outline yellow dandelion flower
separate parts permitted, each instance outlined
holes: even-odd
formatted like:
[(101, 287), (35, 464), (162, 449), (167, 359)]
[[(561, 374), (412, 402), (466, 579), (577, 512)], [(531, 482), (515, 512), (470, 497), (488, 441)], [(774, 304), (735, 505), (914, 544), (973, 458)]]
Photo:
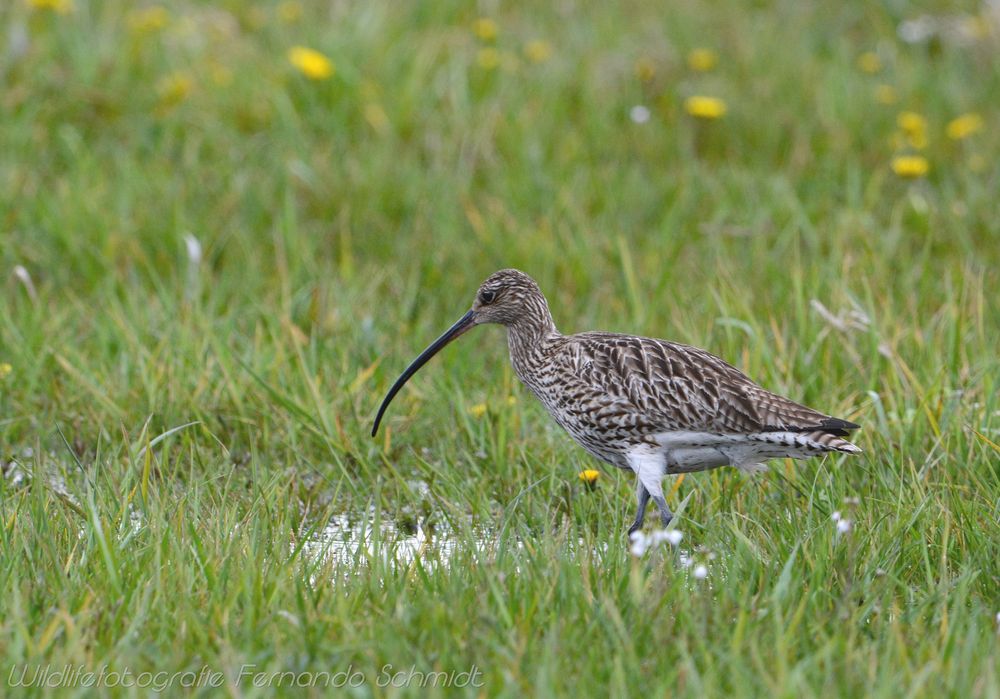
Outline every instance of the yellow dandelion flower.
[(699, 119), (712, 120), (720, 118), (725, 115), (727, 108), (726, 103), (722, 100), (718, 98), (706, 96), (693, 96), (686, 99), (684, 103), (684, 108), (687, 113)]
[(908, 111), (904, 111), (899, 114), (897, 118), (897, 123), (899, 127), (903, 129), (905, 133), (910, 134), (922, 131), (926, 131), (927, 127), (927, 122), (926, 118), (916, 112)]
[(277, 16), (282, 22), (289, 23), (295, 23), (301, 19), (303, 12), (303, 8), (301, 3), (294, 0), (287, 0), (277, 5)]
[(949, 138), (955, 140), (962, 140), (981, 130), (984, 126), (984, 120), (978, 113), (966, 113), (950, 121), (946, 127), (946, 133)]
[(863, 72), (869, 74), (875, 74), (881, 71), (882, 67), (882, 62), (878, 55), (874, 52), (869, 51), (861, 54), (857, 59), (857, 67)]
[(58, 14), (66, 15), (74, 11), (75, 7), (73, 0), (28, 0), (29, 7), (40, 10), (50, 10)]
[(384, 134), (387, 130), (389, 126), (389, 120), (386, 113), (380, 104), (372, 102), (365, 105), (363, 111), (365, 120), (373, 130), (380, 134)]
[(140, 9), (134, 10), (128, 13), (126, 20), (129, 29), (133, 32), (139, 34), (151, 33), (165, 28), (168, 24), (170, 20), (170, 14), (164, 7), (157, 5), (154, 5)]
[(600, 476), (600, 472), (593, 469), (589, 469), (582, 471), (578, 474), (578, 478), (586, 485), (593, 487), (597, 482)]
[(548, 60), (552, 56), (553, 48), (549, 42), (542, 40), (532, 40), (527, 43), (524, 48), (524, 53), (527, 59), (534, 63), (542, 63)]
[(699, 72), (707, 72), (713, 70), (716, 66), (718, 62), (718, 56), (715, 51), (707, 48), (697, 48), (690, 51), (687, 56), (687, 63), (690, 69)]
[(897, 118), (897, 123), (903, 132), (912, 147), (919, 149), (927, 147), (927, 139), (928, 123), (925, 117), (917, 113), (910, 111), (904, 111), (899, 114)]
[(476, 19), (473, 23), (473, 32), (478, 38), (484, 41), (492, 41), (498, 36), (498, 26), (494, 20), (486, 17)]
[(930, 168), (928, 160), (924, 157), (919, 155), (903, 155), (892, 158), (891, 167), (893, 171), (897, 176), (905, 178), (917, 178), (925, 176), (929, 171)]
[(479, 403), (469, 408), (468, 411), (469, 414), (476, 418), (481, 418), (487, 411), (487, 407), (486, 403)]
[(190, 94), (194, 85), (193, 80), (186, 74), (180, 72), (176, 72), (162, 78), (157, 84), (157, 90), (160, 106), (163, 108), (171, 108), (183, 102)]
[(654, 79), (656, 74), (656, 67), (653, 60), (647, 57), (642, 57), (637, 59), (634, 65), (634, 71), (636, 76), (641, 82), (648, 83)]
[(335, 67), (331, 60), (321, 53), (313, 49), (301, 46), (294, 46), (288, 52), (288, 59), (293, 66), (311, 80), (322, 80), (330, 78), (335, 73)]
[(477, 53), (476, 61), (479, 66), (485, 70), (492, 70), (497, 68), (500, 64), (501, 57), (499, 51), (492, 47), (487, 47), (479, 50)]
[(8, 363), (0, 363), (0, 380), (4, 379), (12, 373), (13, 369), (12, 365)]
[(878, 103), (885, 105), (894, 105), (898, 100), (897, 92), (893, 86), (886, 84), (878, 84), (875, 89), (875, 98)]

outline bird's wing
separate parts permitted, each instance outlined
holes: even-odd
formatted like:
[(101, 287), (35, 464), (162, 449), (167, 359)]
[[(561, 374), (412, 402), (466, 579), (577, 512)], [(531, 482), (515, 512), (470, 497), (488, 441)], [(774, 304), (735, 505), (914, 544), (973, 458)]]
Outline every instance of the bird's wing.
[(822, 431), (844, 436), (858, 425), (826, 415), (763, 389), (737, 369), (716, 356), (698, 348), (654, 339), (604, 333), (586, 333), (570, 337), (561, 350), (564, 360), (572, 365), (572, 380), (580, 388), (586, 387), (594, 396), (600, 411), (609, 416), (634, 422), (635, 432), (643, 434), (682, 430), (737, 434), (765, 431)]

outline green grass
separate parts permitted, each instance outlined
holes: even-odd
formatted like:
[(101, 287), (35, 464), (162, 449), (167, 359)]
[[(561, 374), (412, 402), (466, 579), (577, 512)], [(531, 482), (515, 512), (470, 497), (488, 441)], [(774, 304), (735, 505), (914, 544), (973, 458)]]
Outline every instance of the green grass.
[[(0, 51), (0, 358), (0, 459), (26, 476), (0, 480), (0, 669), (42, 666), (226, 673), (226, 692), (265, 695), (239, 676), (245, 663), (267, 672), (361, 671), (366, 695), (419, 694), (377, 685), (383, 667), (449, 672), (480, 668), (484, 694), (696, 695), (1000, 697), (1000, 301), (999, 55), (996, 39), (902, 44), (895, 27), (920, 13), (956, 12), (950, 5), (651, 3), (302, 3), (302, 18), (288, 23), (271, 2), (170, 2), (166, 27), (130, 29), (130, 2), (81, 0), (65, 15), (17, 1), (0, 6), (0, 35), (28, 37), (26, 51)], [(575, 475), (596, 465), (551, 421), (511, 374), (501, 328), (480, 328), (449, 348), (397, 397), (377, 441), (367, 436), (378, 401), (409, 360), (469, 307), (478, 282), (500, 266), (519, 266), (540, 281), (563, 332), (597, 329), (642, 333), (702, 346), (736, 364), (765, 386), (861, 425), (862, 457), (779, 463), (755, 480), (728, 469), (688, 476), (670, 496), (688, 552), (709, 563), (709, 578), (697, 582), (668, 547), (634, 559), (623, 537), (634, 508), (632, 479), (606, 470), (592, 492)], [(927, 117), (929, 176), (907, 181), (890, 170), (899, 111)], [(340, 514), (362, 526), (373, 512), (376, 546), (340, 560), (313, 555), (307, 542)], [(455, 550), (394, 562), (392, 524), (431, 528)], [(287, 49), (299, 44), (322, 50), (337, 66), (331, 80), (310, 82), (287, 63)], [(681, 106), (694, 93), (724, 98), (729, 112), (717, 122), (695, 122)], [(945, 124), (963, 112), (981, 113), (987, 128), (958, 143), (945, 137)], [(684, 58), (696, 46), (719, 53), (714, 72), (693, 73)], [(473, 21), (492, 16), (500, 30), (494, 42), (476, 38)], [(551, 59), (534, 64), (523, 49), (538, 38), (552, 45)], [(881, 73), (862, 73), (856, 59), (867, 50), (880, 54)], [(200, 265), (189, 262), (183, 236), (192, 234), (204, 248)], [(830, 517), (849, 511), (854, 530), (839, 537)], [(868, 318), (839, 329), (813, 303), (836, 315)], [(478, 51), (495, 45), (501, 65), (484, 69)], [(649, 124), (629, 121), (634, 104), (651, 108)], [(878, 84), (895, 88), (895, 105), (875, 100)], [(654, 67), (651, 81), (636, 77), (638, 60)], [(12, 273), (21, 264), (33, 289)]]

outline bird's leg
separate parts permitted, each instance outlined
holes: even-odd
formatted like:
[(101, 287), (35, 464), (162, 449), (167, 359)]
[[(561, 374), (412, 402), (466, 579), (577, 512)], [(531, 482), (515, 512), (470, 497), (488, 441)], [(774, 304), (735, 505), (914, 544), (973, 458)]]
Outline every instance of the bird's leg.
[(637, 478), (637, 490), (636, 490), (638, 506), (636, 516), (634, 521), (628, 530), (629, 538), (635, 532), (639, 530), (642, 526), (644, 519), (646, 508), (650, 499), (650, 494), (643, 484), (641, 480)]
[(647, 501), (651, 498), (659, 509), (662, 527), (666, 527), (670, 522), (673, 516), (668, 507), (662, 491), (662, 480), (667, 470), (667, 462), (662, 453), (656, 450), (651, 450), (648, 445), (640, 445), (629, 451), (626, 456), (628, 465), (637, 475), (637, 493), (639, 498), (640, 510), (634, 528), (641, 526), (642, 518)]
[(653, 496), (653, 500), (659, 510), (661, 521), (662, 528), (667, 528), (673, 518), (673, 514), (669, 508), (664, 497), (661, 492), (659, 495)]

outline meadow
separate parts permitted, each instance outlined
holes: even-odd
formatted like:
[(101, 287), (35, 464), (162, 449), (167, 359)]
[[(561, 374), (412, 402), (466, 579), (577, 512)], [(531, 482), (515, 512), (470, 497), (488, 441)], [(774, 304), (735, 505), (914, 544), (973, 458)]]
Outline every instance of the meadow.
[[(321, 672), (342, 673), (356, 696), (477, 695), (1000, 697), (1000, 101), (1000, 15), (986, 3), (815, 2), (442, 2), (17, 0), (0, 4), (0, 338), (0, 679), (7, 690), (40, 668), (133, 673), (133, 684), (71, 691), (143, 696), (139, 673), (179, 673), (163, 689), (210, 695), (328, 694)], [(634, 555), (624, 535), (634, 508), (633, 478), (598, 465), (558, 429), (511, 372), (502, 328), (480, 327), (437, 356), (396, 398), (377, 439), (368, 436), (378, 402), (406, 363), (470, 307), (477, 284), (499, 267), (518, 267), (539, 280), (562, 332), (601, 329), (667, 338), (709, 349), (772, 390), (860, 424), (861, 457), (775, 463), (757, 478), (726, 468), (666, 482), (681, 539)], [(17, 693), (64, 694), (67, 678), (23, 688)], [(393, 673), (472, 672), (462, 682)], [(591, 486), (578, 475), (587, 468), (601, 471)]]

